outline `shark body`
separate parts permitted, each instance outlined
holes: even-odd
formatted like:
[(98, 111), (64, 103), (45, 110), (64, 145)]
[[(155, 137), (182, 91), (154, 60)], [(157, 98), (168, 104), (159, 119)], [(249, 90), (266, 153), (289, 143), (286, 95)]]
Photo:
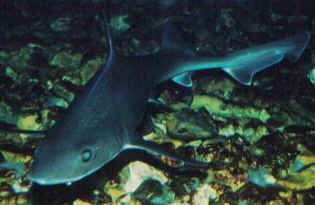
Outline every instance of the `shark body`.
[(206, 167), (212, 164), (197, 161), (181, 159), (149, 142), (144, 141), (137, 136), (136, 129), (142, 120), (150, 94), (159, 83), (169, 79), (184, 86), (191, 86), (191, 74), (196, 70), (219, 68), (223, 70), (236, 80), (245, 85), (250, 85), (254, 74), (279, 62), (285, 58), (292, 61), (297, 61), (308, 43), (310, 36), (307, 32), (295, 35), (289, 38), (238, 51), (221, 58), (212, 58), (200, 57), (182, 44), (182, 40), (173, 26), (167, 24), (163, 37), (162, 49), (155, 54), (144, 56), (135, 56), (131, 57), (118, 55), (114, 50), (110, 39), (110, 49), (106, 63), (99, 73), (89, 82), (84, 93), (78, 95), (63, 118), (47, 133), (47, 137), (36, 150), (34, 159), (29, 176), (30, 180), (38, 184), (47, 185), (66, 183), (77, 181), (101, 168), (105, 164), (114, 159), (117, 155), (126, 150), (135, 149), (142, 150), (156, 157), (165, 155), (172, 159), (178, 160), (182, 166), (199, 168)]

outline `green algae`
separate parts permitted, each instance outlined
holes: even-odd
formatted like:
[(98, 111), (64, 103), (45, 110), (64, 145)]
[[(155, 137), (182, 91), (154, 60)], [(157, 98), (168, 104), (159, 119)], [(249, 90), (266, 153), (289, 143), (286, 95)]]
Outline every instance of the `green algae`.
[(261, 138), (269, 134), (269, 133), (268, 129), (264, 126), (263, 125), (259, 125), (255, 127), (254, 126), (242, 125), (244, 123), (239, 123), (241, 124), (228, 124), (227, 126), (220, 128), (218, 134), (227, 137), (232, 137), (236, 135), (240, 135), (241, 136), (248, 142), (253, 145), (257, 143)]
[(281, 186), (286, 189), (298, 191), (308, 190), (314, 187), (315, 185), (315, 174), (314, 176), (315, 170), (315, 166), (313, 165), (299, 172), (294, 173), (290, 173), (284, 180), (281, 179), (277, 180), (277, 184)]
[(296, 157), (291, 163), (287, 171), (284, 176), (277, 180), (277, 184), (285, 188), (286, 189), (298, 191), (307, 190), (313, 188), (315, 185), (315, 155), (311, 152), (305, 148), (300, 146), (300, 151), (302, 152), (298, 155)]
[(230, 79), (226, 78), (222, 79), (214, 79), (210, 80), (209, 77), (203, 77), (199, 83), (198, 87), (206, 94), (212, 95), (219, 96), (223, 99), (228, 100), (230, 100), (236, 87), (235, 83), (233, 83)]
[(62, 98), (52, 97), (48, 97), (50, 98), (47, 98), (43, 105), (44, 107), (49, 108), (53, 107), (57, 107), (65, 109), (69, 107), (69, 103), (65, 100)]
[(14, 70), (12, 67), (9, 66), (5, 68), (5, 75), (9, 77), (14, 81), (16, 82), (18, 77), (18, 75)]
[(30, 43), (25, 46), (15, 50), (9, 52), (5, 55), (1, 55), (1, 57), (0, 61), (3, 61), (3, 63), (9, 66), (13, 69), (18, 71), (22, 71), (24, 69), (28, 68), (28, 67), (30, 63), (31, 57), (34, 51), (38, 48), (40, 48), (41, 47), (37, 44)]
[(11, 107), (9, 106), (5, 103), (4, 102), (0, 102), (0, 118), (2, 123), (12, 124), (14, 125), (16, 124), (18, 120), (18, 116), (12, 112)]
[(54, 56), (49, 63), (50, 66), (54, 66), (59, 68), (72, 69), (78, 69), (80, 66), (82, 58), (82, 54), (80, 53), (74, 53), (67, 51), (61, 51)]
[(50, 27), (53, 31), (58, 32), (64, 32), (68, 30), (69, 30), (71, 21), (71, 18), (69, 17), (61, 17), (56, 19), (50, 23)]
[(38, 115), (34, 114), (36, 115), (19, 116), (19, 118), (17, 122), (17, 127), (23, 130), (36, 130), (41, 129), (41, 125), (38, 121)]
[(315, 68), (311, 69), (313, 70), (310, 70), (307, 76), (312, 84), (315, 85)]
[(83, 85), (84, 85), (93, 77), (96, 72), (96, 71), (100, 69), (103, 63), (103, 59), (99, 57), (99, 58), (92, 59), (87, 61), (80, 69), (80, 74), (81, 80), (80, 84)]
[(173, 202), (175, 198), (175, 195), (168, 186), (162, 185), (159, 181), (151, 180), (147, 180), (139, 186), (139, 187), (133, 194), (134, 197), (144, 203), (146, 203), (154, 205), (161, 205), (168, 204)]
[(191, 138), (191, 139), (206, 138), (214, 134), (214, 128), (211, 124), (208, 119), (195, 113), (182, 111), (183, 112), (180, 112), (170, 113), (166, 115), (166, 122), (167, 132), (169, 135), (178, 137), (182, 139), (186, 139)]
[(110, 23), (113, 29), (119, 31), (119, 32), (123, 32), (129, 29), (130, 27), (128, 23), (127, 24), (126, 20), (128, 17), (128, 15), (118, 15), (120, 16), (116, 16), (112, 17)]

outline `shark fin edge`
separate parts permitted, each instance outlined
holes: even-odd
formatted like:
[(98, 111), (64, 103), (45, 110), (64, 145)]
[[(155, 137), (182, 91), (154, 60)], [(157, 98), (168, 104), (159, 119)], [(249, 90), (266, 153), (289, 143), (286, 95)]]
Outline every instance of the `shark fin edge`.
[(234, 79), (240, 83), (244, 85), (250, 86), (252, 83), (253, 78), (256, 73), (276, 64), (283, 60), (284, 56), (282, 53), (274, 52), (273, 51), (270, 55), (257, 59), (244, 63), (233, 66), (221, 68), (227, 73)]
[(172, 78), (172, 81), (177, 84), (186, 88), (191, 88), (193, 86), (193, 82), (191, 76), (193, 72), (186, 72), (181, 74), (180, 74)]
[(165, 158), (167, 162), (168, 161), (175, 162), (175, 166), (171, 165), (168, 165), (168, 166), (181, 169), (182, 170), (186, 170), (205, 169), (215, 164), (218, 162), (212, 162), (208, 163), (195, 160), (184, 159), (180, 157), (173, 153), (167, 151), (158, 145), (154, 143), (142, 140), (136, 140), (138, 141), (132, 143), (125, 146), (125, 150), (138, 150), (143, 151), (155, 158), (159, 160), (164, 161)]

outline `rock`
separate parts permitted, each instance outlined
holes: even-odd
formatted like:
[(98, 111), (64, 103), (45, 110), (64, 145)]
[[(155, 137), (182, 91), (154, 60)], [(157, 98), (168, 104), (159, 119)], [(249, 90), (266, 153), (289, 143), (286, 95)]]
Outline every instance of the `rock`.
[(106, 193), (111, 197), (112, 202), (116, 202), (122, 199), (125, 201), (127, 200), (123, 198), (122, 197), (126, 195), (125, 191), (123, 189), (116, 187), (110, 187), (112, 188), (105, 189)]
[(230, 79), (226, 78), (222, 79), (215, 79), (208, 77), (204, 77), (206, 78), (202, 78), (198, 86), (200, 86), (200, 89), (206, 93), (206, 94), (218, 96), (223, 99), (228, 100), (230, 99), (235, 88), (235, 83), (233, 83)]
[(167, 185), (163, 184), (156, 180), (145, 180), (147, 181), (143, 182), (133, 194), (134, 197), (145, 204), (160, 205), (169, 204), (173, 202), (175, 198), (175, 195)]
[(103, 59), (101, 58), (94, 58), (96, 59), (92, 59), (86, 62), (80, 69), (81, 83), (79, 84), (84, 85), (93, 77), (97, 70), (102, 69)]
[(116, 16), (112, 17), (110, 23), (114, 30), (117, 30), (119, 32), (123, 32), (129, 29), (130, 27), (128, 23), (127, 24), (126, 20), (128, 16), (129, 15), (119, 15), (121, 16)]
[(49, 63), (50, 66), (54, 66), (60, 68), (74, 70), (72, 69), (77, 69), (79, 68), (81, 63), (82, 55), (81, 53), (72, 53), (68, 51), (61, 51), (55, 55)]
[(20, 194), (20, 195), (13, 196), (2, 198), (0, 201), (0, 205), (30, 205), (31, 203), (31, 202), (27, 197), (24, 193), (24, 195)]
[(233, 124), (228, 124), (227, 126), (220, 128), (218, 134), (227, 137), (232, 137), (236, 135), (240, 135), (241, 136), (252, 145), (257, 143), (261, 138), (269, 134), (269, 132), (267, 128), (265, 126), (261, 125), (256, 126), (248, 125), (247, 124), (242, 122), (243, 121), (238, 121)]
[[(228, 169), (225, 169), (221, 170), (215, 171), (211, 173), (211, 171), (208, 172), (208, 178), (218, 183), (227, 186), (225, 187), (229, 187), (232, 192), (236, 192), (245, 186), (245, 182), (246, 182), (244, 174), (232, 174)], [(222, 190), (217, 190), (218, 195), (224, 194)]]
[(14, 125), (16, 125), (18, 120), (18, 116), (13, 113), (10, 107), (11, 106), (9, 106), (3, 102), (0, 102), (0, 122), (3, 123)]
[(192, 200), (192, 204), (195, 205), (204, 205), (209, 204), (209, 200), (214, 201), (218, 199), (219, 195), (215, 189), (208, 184), (204, 184), (197, 189), (195, 194), (193, 195)]
[(50, 27), (53, 31), (58, 32), (65, 32), (69, 30), (70, 28), (71, 18), (67, 17), (61, 17), (56, 19), (50, 23)]
[(256, 119), (265, 122), (270, 118), (270, 114), (264, 109), (258, 109), (251, 107), (242, 107), (235, 105), (228, 104), (224, 103), (221, 99), (215, 97), (203, 95), (195, 95), (192, 102), (190, 106), (192, 110), (199, 110), (200, 108), (204, 108), (212, 115), (217, 115), (226, 118), (238, 119), (241, 120), (245, 118)]
[(6, 64), (11, 67), (12, 67), (12, 69), (17, 71), (21, 71), (29, 66), (31, 58), (31, 56), (36, 49), (40, 47), (39, 45), (31, 43), (30, 43), (25, 46), (15, 50), (11, 51), (7, 57), (6, 61), (5, 59), (5, 64)]
[(175, 136), (182, 139), (195, 139), (206, 138), (210, 136), (214, 133), (215, 129), (215, 128), (211, 122), (205, 117), (197, 113), (185, 111), (184, 110), (180, 112), (170, 113), (166, 115), (166, 119), (167, 133), (172, 136)]
[(43, 107), (47, 108), (56, 107), (62, 108), (64, 109), (68, 108), (69, 104), (67, 101), (62, 98), (52, 97), (48, 97), (45, 101), (43, 105)]
[(310, 70), (307, 76), (311, 83), (315, 86), (315, 68), (314, 68)]
[(14, 82), (17, 82), (18, 80), (18, 75), (14, 70), (12, 67), (9, 66), (5, 68), (5, 72), (6, 76), (10, 77)]
[(73, 203), (73, 205), (92, 205), (94, 204), (86, 201), (84, 201), (80, 199), (76, 199)]
[(276, 184), (276, 179), (271, 175), (269, 170), (268, 170), (265, 168), (261, 167), (256, 170), (250, 169), (249, 169), (247, 173), (248, 177), (247, 175), (248, 182), (249, 181), (261, 187), (265, 187), (272, 186)]
[(156, 133), (152, 132), (148, 134), (142, 137), (144, 138), (142, 139), (154, 142), (159, 144), (168, 143), (172, 143), (175, 149), (176, 149), (181, 146), (183, 146), (184, 142), (180, 140), (174, 139), (166, 136), (164, 137)]
[(166, 177), (164, 173), (151, 166), (150, 166), (143, 162), (137, 161), (133, 162), (132, 162), (121, 171), (120, 175), (120, 179), (122, 183), (123, 189), (124, 189), (126, 193), (131, 193), (135, 192), (142, 183), (147, 180), (156, 180), (160, 182), (161, 184), (165, 184), (168, 182), (168, 178)]
[(314, 187), (315, 187), (315, 155), (306, 149), (302, 154), (298, 155), (295, 159), (291, 164), (286, 175), (282, 178), (277, 180), (277, 184), (285, 188), (290, 190), (301, 191), (310, 189)]
[(36, 114), (32, 115), (19, 116), (17, 123), (17, 127), (20, 129), (25, 130), (41, 130), (43, 128), (41, 124), (38, 121), (38, 115)]
[(315, 166), (313, 165), (299, 172), (289, 174), (284, 180), (277, 180), (277, 184), (281, 186), (286, 189), (298, 191), (308, 190), (314, 187), (315, 187), (315, 174), (314, 176), (315, 170)]

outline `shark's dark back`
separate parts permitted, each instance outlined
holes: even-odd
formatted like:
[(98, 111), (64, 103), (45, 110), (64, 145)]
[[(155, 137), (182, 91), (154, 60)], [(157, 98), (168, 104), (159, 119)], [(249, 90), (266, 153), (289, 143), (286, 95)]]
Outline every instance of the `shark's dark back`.
[(67, 137), (70, 141), (72, 134), (75, 141), (85, 130), (94, 130), (94, 132), (106, 130), (107, 133), (109, 127), (122, 126), (128, 130), (133, 129), (139, 124), (146, 107), (146, 100), (152, 87), (152, 79), (154, 75), (149, 74), (153, 72), (149, 68), (145, 68), (146, 62), (139, 62), (139, 58), (122, 57), (116, 56), (112, 61), (107, 63), (103, 69), (92, 80), (86, 88), (81, 94), (77, 95), (67, 112), (60, 122), (58, 122), (51, 132), (55, 132), (72, 133)]

